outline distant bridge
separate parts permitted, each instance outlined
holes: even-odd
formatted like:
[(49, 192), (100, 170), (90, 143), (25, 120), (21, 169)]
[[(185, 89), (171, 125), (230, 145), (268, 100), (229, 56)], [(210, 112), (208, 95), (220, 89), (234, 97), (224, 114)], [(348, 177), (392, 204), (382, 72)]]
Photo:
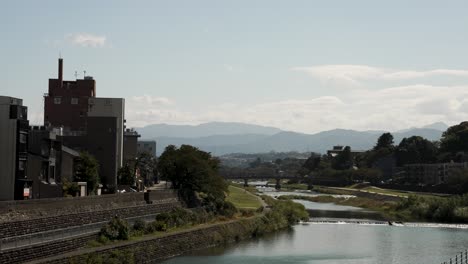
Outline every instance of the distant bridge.
[(275, 188), (280, 190), (281, 186), (280, 184), (282, 179), (301, 179), (302, 177), (298, 175), (295, 171), (281, 171), (271, 168), (222, 168), (219, 172), (221, 176), (222, 176), (226, 179), (233, 179), (244, 180), (244, 186), (248, 186), (248, 180), (260, 180), (275, 179), (276, 181)]

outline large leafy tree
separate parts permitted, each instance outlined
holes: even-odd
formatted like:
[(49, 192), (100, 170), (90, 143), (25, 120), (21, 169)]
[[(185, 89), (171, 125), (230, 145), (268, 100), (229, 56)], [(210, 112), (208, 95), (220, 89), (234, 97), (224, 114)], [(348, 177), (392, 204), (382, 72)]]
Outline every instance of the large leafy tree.
[(462, 153), (468, 152), (468, 120), (457, 125), (450, 127), (443, 133), (440, 144), (440, 148), (441, 152), (449, 154), (449, 158), (454, 159), (458, 156), (463, 156)]
[(404, 138), (397, 147), (396, 152), (397, 163), (401, 166), (406, 164), (423, 163), (431, 163), (436, 162), (436, 160), (438, 153), (437, 145), (434, 143), (426, 139), (419, 136), (413, 136), (408, 138)]
[(185, 194), (189, 192), (196, 192), (201, 193), (214, 199), (224, 200), (225, 192), (227, 192), (227, 185), (223, 178), (218, 174), (219, 164), (219, 160), (211, 156), (211, 154), (200, 150), (192, 146), (187, 145), (183, 145), (179, 148), (169, 145), (159, 158), (158, 169), (162, 178), (167, 180), (172, 183), (173, 188), (178, 189), (180, 193)]
[(393, 149), (394, 147), (394, 139), (392, 134), (387, 132), (388, 133), (384, 133), (379, 137), (377, 142), (375, 146), (374, 145), (374, 150), (387, 149)]
[(79, 157), (77, 166), (76, 170), (75, 181), (87, 182), (87, 187), (89, 191), (95, 193), (96, 190), (100, 181), (99, 174), (99, 164), (97, 160), (92, 155), (87, 152), (81, 152)]

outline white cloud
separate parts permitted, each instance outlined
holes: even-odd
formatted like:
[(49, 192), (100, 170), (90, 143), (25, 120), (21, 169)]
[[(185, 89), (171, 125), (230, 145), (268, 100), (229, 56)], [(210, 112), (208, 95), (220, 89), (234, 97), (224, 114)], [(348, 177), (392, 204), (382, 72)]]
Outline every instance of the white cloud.
[(157, 97), (149, 95), (144, 95), (142, 96), (136, 96), (132, 97), (132, 100), (137, 103), (143, 103), (147, 105), (147, 106), (158, 105), (172, 105), (173, 103), (171, 100), (165, 97)]
[(65, 40), (75, 45), (78, 45), (84, 47), (104, 47), (106, 44), (107, 39), (106, 36), (95, 35), (90, 33), (74, 33), (72, 34), (68, 34), (65, 36)]
[(158, 123), (183, 124), (196, 124), (213, 121), (241, 122), (273, 126), (286, 130), (310, 133), (339, 128), (362, 130), (388, 130), (392, 131), (417, 126), (421, 126), (440, 121), (450, 124), (454, 124), (468, 119), (468, 86), (435, 86), (417, 85), (395, 87), (378, 90), (354, 90), (334, 96), (324, 96), (312, 98), (288, 99), (247, 105), (230, 103), (202, 106), (196, 109), (188, 109), (166, 98), (172, 104), (146, 103), (145, 98), (154, 98), (150, 96), (136, 96), (127, 102), (127, 108), (126, 118), (129, 126), (141, 126)]
[(316, 78), (324, 82), (334, 82), (339, 84), (358, 85), (363, 81), (370, 80), (390, 81), (405, 80), (438, 76), (464, 77), (468, 77), (468, 70), (439, 69), (423, 71), (399, 70), (375, 67), (364, 65), (319, 65), (321, 66), (305, 67), (294, 67), (290, 69), (294, 71), (304, 72), (315, 78)]

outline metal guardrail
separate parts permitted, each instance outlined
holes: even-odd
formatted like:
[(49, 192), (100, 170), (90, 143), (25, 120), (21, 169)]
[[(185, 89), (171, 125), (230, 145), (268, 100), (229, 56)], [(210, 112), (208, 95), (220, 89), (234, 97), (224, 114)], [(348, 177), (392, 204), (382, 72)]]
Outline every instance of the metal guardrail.
[(465, 252), (461, 252), (457, 254), (454, 258), (450, 258), (450, 260), (448, 261), (443, 262), (440, 264), (468, 264), (468, 250), (465, 250)]
[[(11, 249), (15, 249), (57, 241), (86, 235), (97, 234), (100, 230), (108, 221), (104, 221), (95, 223), (72, 227), (68, 228), (64, 228), (35, 233), (0, 239), (0, 252)], [(148, 222), (153, 221), (158, 213), (148, 215), (125, 218), (125, 219), (129, 224), (133, 224), (136, 220), (140, 219)]]

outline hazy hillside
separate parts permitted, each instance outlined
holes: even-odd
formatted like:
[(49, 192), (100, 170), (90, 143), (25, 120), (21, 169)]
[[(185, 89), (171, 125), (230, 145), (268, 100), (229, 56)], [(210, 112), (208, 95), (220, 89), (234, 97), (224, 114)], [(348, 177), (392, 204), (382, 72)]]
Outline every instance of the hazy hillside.
[(191, 138), (206, 137), (216, 135), (236, 135), (251, 134), (272, 135), (282, 131), (278, 128), (241, 123), (215, 122), (211, 122), (198, 125), (178, 125), (158, 124), (146, 126), (142, 128), (135, 128), (141, 134), (143, 139), (159, 137), (168, 137)]
[[(292, 132), (281, 131), (281, 129), (236, 123), (210, 123), (197, 126), (186, 126), (154, 125), (138, 131), (143, 134), (142, 139), (155, 139), (158, 143), (158, 153), (161, 153), (167, 145), (173, 144), (178, 146), (182, 144), (188, 144), (196, 146), (215, 155), (221, 155), (231, 153), (254, 153), (274, 151), (280, 152), (284, 151), (313, 152), (324, 153), (334, 145), (350, 145), (353, 149), (364, 150), (372, 148), (383, 131), (356, 131), (352, 130), (338, 129), (312, 134), (307, 134)], [(430, 140), (439, 140), (442, 134), (441, 130), (430, 128), (414, 128), (393, 133), (396, 145), (405, 137), (409, 137), (415, 135), (421, 136)], [(240, 133), (246, 131), (255, 131), (259, 133)], [(210, 130), (213, 135), (203, 136), (194, 136), (209, 134)], [(434, 124), (434, 127), (442, 127), (442, 124)], [(150, 131), (158, 131), (158, 134), (150, 134)], [(149, 136), (151, 135), (162, 135), (160, 136)]]

